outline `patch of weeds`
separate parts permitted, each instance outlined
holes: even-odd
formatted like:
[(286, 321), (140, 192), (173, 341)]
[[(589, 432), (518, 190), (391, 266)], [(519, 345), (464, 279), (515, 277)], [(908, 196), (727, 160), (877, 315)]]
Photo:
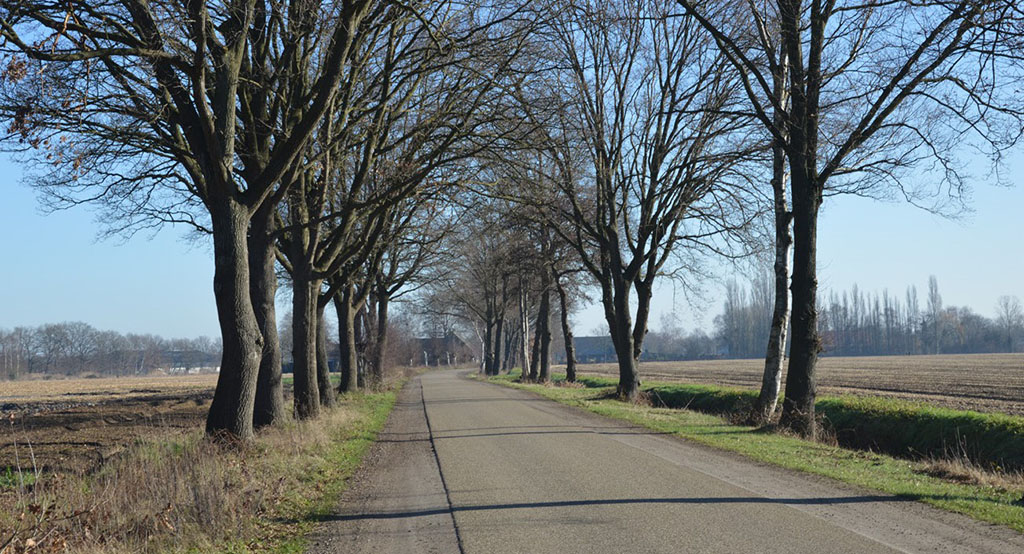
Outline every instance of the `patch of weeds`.
[[(10, 529), (9, 548), (4, 553), (67, 551), (86, 554), (122, 552), (201, 552), (232, 553), (254, 552), (297, 553), (305, 549), (304, 535), (335, 506), (349, 476), (356, 470), (394, 405), (394, 391), (342, 396), (336, 409), (327, 410), (315, 421), (291, 422), (261, 431), (251, 443), (230, 445), (205, 438), (199, 429), (137, 441), (89, 475), (43, 474), (25, 494), (0, 490), (0, 529)], [(0, 481), (21, 478), (13, 468), (0, 472)]]
[(11, 489), (28, 487), (32, 485), (36, 482), (36, 475), (31, 472), (26, 472), (18, 468), (9, 467), (0, 472), (0, 489)]

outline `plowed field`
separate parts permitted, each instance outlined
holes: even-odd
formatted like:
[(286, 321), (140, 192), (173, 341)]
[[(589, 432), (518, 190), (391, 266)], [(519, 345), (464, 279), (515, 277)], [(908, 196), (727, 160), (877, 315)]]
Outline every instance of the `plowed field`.
[[(894, 397), (932, 403), (950, 408), (1024, 415), (1024, 354), (981, 354), (977, 355), (948, 355), (865, 357), (823, 357), (818, 362), (818, 389), (820, 394), (850, 394)], [(756, 389), (760, 386), (764, 361), (759, 359), (745, 360), (721, 360), (641, 363), (640, 370), (642, 380), (714, 384)], [(617, 375), (616, 364), (586, 364), (578, 367), (583, 374)]]
[(202, 425), (212, 397), (217, 375), (118, 378), (15, 381), (0, 381), (0, 473), (9, 467), (30, 471), (82, 473), (95, 469), (99, 464), (122, 451), (125, 446), (142, 437), (168, 434), (197, 428)]

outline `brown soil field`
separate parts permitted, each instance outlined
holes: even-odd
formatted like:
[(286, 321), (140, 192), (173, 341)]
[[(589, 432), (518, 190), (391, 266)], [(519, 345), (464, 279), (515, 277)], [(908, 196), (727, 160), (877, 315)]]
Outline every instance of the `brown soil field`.
[(203, 424), (216, 381), (217, 375), (199, 375), (51, 380), (0, 381), (0, 473), (9, 467), (19, 467), (24, 471), (62, 472), (83, 473), (94, 469), (137, 439), (196, 429)]
[[(850, 394), (893, 397), (930, 403), (955, 409), (1005, 413), (1024, 416), (1024, 354), (979, 354), (866, 357), (821, 357), (817, 368), (819, 394)], [(760, 359), (641, 363), (640, 368), (641, 380), (670, 381), (723, 385), (757, 390), (760, 386), (764, 362)], [(617, 366), (613, 364), (586, 364), (578, 367), (582, 374), (617, 375)]]

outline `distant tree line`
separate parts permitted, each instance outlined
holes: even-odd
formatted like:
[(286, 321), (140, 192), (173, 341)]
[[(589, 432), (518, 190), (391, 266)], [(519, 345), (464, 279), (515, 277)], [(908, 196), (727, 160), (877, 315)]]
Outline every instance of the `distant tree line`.
[(157, 369), (167, 369), (180, 366), (184, 368), (200, 367), (208, 360), (217, 360), (222, 352), (219, 340), (208, 337), (167, 339), (153, 334), (122, 334), (115, 331), (99, 330), (84, 322), (47, 323), (36, 327), (0, 328), (0, 379), (13, 379), (31, 374), (58, 375), (79, 375), (92, 373), (107, 376), (121, 376), (147, 374)]
[[(931, 276), (927, 293), (922, 304), (916, 285), (909, 286), (903, 295), (891, 294), (888, 290), (868, 292), (855, 285), (848, 291), (826, 291), (819, 300), (819, 327), (822, 338), (823, 355), (847, 356), (1019, 352), (1024, 350), (1024, 316), (1019, 299), (1011, 296), (1000, 297), (996, 307), (996, 317), (989, 318), (976, 313), (969, 307), (943, 306), (936, 278)], [(715, 319), (715, 335), (724, 356), (742, 358), (763, 357), (764, 344), (767, 340), (772, 313), (773, 291), (768, 275), (752, 279), (746, 288), (733, 281), (727, 285), (722, 314)]]

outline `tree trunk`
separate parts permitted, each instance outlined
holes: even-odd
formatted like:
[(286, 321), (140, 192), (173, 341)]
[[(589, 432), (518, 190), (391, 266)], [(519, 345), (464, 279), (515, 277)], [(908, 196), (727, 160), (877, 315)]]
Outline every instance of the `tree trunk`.
[(537, 340), (539, 343), (539, 358), (538, 381), (542, 383), (546, 383), (550, 381), (550, 350), (552, 335), (550, 328), (550, 278), (546, 276), (543, 280), (543, 288), (538, 316), (538, 323)]
[(635, 282), (634, 287), (637, 293), (636, 312), (632, 334), (633, 348), (633, 356), (636, 364), (638, 364), (643, 351), (643, 346), (648, 330), (648, 321), (650, 314), (650, 309), (653, 292), (653, 276), (657, 273), (652, 267), (651, 277), (645, 280)]
[(540, 341), (540, 337), (543, 331), (541, 316), (541, 309), (539, 306), (537, 316), (535, 323), (535, 331), (531, 347), (530, 356), (530, 368), (529, 377), (530, 381), (536, 382), (539, 378)]
[(821, 201), (821, 196), (812, 176), (795, 162), (792, 166), (794, 234), (794, 251), (792, 285), (792, 332), (791, 355), (787, 377), (781, 424), (805, 436), (813, 438), (816, 432), (814, 405), (816, 397), (815, 367), (821, 343), (817, 328), (816, 228), (818, 211)]
[(263, 350), (263, 340), (253, 307), (250, 287), (247, 237), (249, 222), (248, 209), (233, 200), (229, 199), (211, 204), (211, 219), (213, 232), (215, 261), (214, 290), (223, 345), (222, 361), (217, 385), (206, 423), (206, 433), (212, 435), (224, 434), (246, 441), (253, 437), (253, 412), (258, 374)]
[(376, 339), (374, 345), (373, 358), (371, 366), (371, 387), (379, 387), (383, 385), (384, 381), (388, 333), (388, 321), (389, 299), (386, 293), (378, 294), (377, 303), (377, 320)]
[(504, 315), (498, 315), (493, 340), (493, 351), (494, 363), (493, 374), (496, 375), (500, 374), (502, 362), (502, 347), (504, 327)]
[[(369, 328), (367, 310), (367, 303), (363, 300), (357, 301), (355, 297), (355, 291), (353, 288), (353, 295), (350, 302), (353, 306), (354, 321), (353, 330), (353, 348), (355, 352), (356, 384), (358, 389), (365, 390), (367, 387), (366, 379), (367, 375), (367, 370), (366, 366), (367, 358), (365, 353), (368, 340)], [(360, 304), (358, 309), (354, 308), (356, 304)]]
[(774, 291), (775, 295), (772, 320), (766, 354), (761, 390), (752, 415), (753, 424), (762, 425), (771, 420), (776, 408), (781, 385), (783, 363), (785, 356), (786, 337), (789, 318), (789, 253), (793, 238), (790, 229), (792, 215), (788, 209), (786, 198), (786, 183), (785, 156), (782, 145), (777, 140), (773, 146), (773, 180), (775, 232)]
[(334, 389), (330, 381), (330, 368), (328, 359), (326, 325), (323, 316), (325, 306), (317, 306), (317, 329), (316, 352), (317, 382), (320, 402), (321, 406), (328, 407), (333, 407), (336, 402)]
[(617, 395), (620, 399), (631, 402), (636, 400), (639, 390), (638, 363), (635, 356), (636, 350), (634, 343), (634, 331), (630, 313), (629, 299), (630, 283), (617, 279), (608, 286), (603, 286), (603, 301), (605, 305), (606, 318), (611, 333), (619, 367), (619, 382), (617, 388)]
[(485, 314), (486, 321), (484, 322), (485, 326), (484, 371), (485, 375), (490, 376), (495, 374), (494, 369), (495, 362), (493, 349), (494, 339), (493, 305), (488, 299)]
[(338, 320), (340, 349), (341, 356), (340, 360), (341, 380), (338, 390), (343, 393), (356, 391), (358, 387), (358, 355), (355, 343), (355, 314), (351, 304), (353, 293), (353, 285), (347, 285), (342, 292), (335, 296), (334, 302)]
[(526, 298), (525, 284), (521, 279), (520, 286), (519, 300), (520, 322), (520, 357), (522, 362), (521, 375), (520, 381), (529, 381), (531, 372), (530, 365), (529, 340), (529, 317)]
[(504, 355), (501, 370), (506, 372), (510, 372), (515, 362), (515, 348), (516, 332), (514, 328), (509, 328), (512, 330), (506, 330), (504, 334)]
[(277, 288), (275, 268), (275, 248), (273, 236), (274, 210), (268, 206), (260, 209), (252, 219), (249, 238), (250, 289), (257, 323), (264, 339), (262, 354), (257, 381), (253, 415), (254, 429), (277, 424), (287, 418), (284, 401), (281, 368), (281, 353), (276, 320), (275, 299)]
[(561, 314), (561, 323), (566, 353), (566, 381), (572, 383), (576, 381), (576, 355), (573, 335), (569, 319), (568, 300), (566, 291), (556, 276), (556, 286), (559, 297)]
[(317, 331), (317, 305), (319, 286), (319, 281), (310, 278), (304, 269), (293, 267), (293, 361), (294, 411), (297, 419), (310, 419), (319, 416), (321, 400), (319, 394), (316, 351)]

